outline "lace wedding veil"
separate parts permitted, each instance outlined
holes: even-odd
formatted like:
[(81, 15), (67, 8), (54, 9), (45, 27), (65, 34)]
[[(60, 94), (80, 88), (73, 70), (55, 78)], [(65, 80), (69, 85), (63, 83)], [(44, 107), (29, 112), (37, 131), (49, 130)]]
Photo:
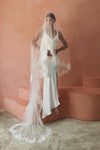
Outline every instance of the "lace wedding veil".
[[(46, 42), (44, 46), (42, 43), (44, 33), (47, 33), (49, 38), (51, 39), (51, 46), (52, 44), (51, 52), (53, 59), (53, 60), (56, 64), (56, 54), (53, 48), (52, 40), (53, 41), (56, 35), (54, 31), (58, 31), (60, 32), (61, 30), (53, 13), (49, 13), (45, 16), (43, 24), (40, 31), (42, 31), (41, 37), (38, 39), (37, 43), (34, 47), (31, 39), (30, 50), (30, 93), (29, 102), (25, 109), (25, 111), (23, 115), (23, 121), (20, 123), (13, 125), (9, 130), (13, 135), (16, 138), (23, 141), (30, 143), (41, 143), (46, 140), (46, 138), (50, 136), (52, 133), (52, 129), (43, 124), (41, 117), (42, 106), (43, 102), (42, 104), (41, 86), (40, 81), (44, 76), (45, 71), (43, 69), (42, 62), (46, 55), (42, 55), (45, 54), (47, 54), (47, 47)], [(58, 73), (58, 76), (61, 76), (71, 70), (71, 66), (69, 49), (67, 49), (62, 52), (60, 52), (59, 55), (60, 61)], [(46, 21), (47, 17), (50, 17), (54, 19), (54, 27), (52, 30), (52, 25)], [(60, 55), (61, 53), (62, 53), (61, 58)]]

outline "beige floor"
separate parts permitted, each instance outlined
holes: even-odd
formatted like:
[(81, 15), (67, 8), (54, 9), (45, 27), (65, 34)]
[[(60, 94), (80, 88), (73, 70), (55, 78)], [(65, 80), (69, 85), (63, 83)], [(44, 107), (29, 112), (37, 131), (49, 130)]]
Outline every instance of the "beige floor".
[(77, 119), (69, 118), (64, 119), (54, 122), (46, 124), (44, 124), (52, 128), (53, 132), (51, 137), (46, 140), (46, 142), (39, 144), (33, 143), (35, 144), (29, 144), (18, 140), (13, 137), (8, 131), (9, 127), (16, 123), (17, 123), (21, 122), (15, 116), (5, 112), (0, 112), (0, 150), (100, 150), (100, 121), (93, 122), (87, 121), (82, 121)]

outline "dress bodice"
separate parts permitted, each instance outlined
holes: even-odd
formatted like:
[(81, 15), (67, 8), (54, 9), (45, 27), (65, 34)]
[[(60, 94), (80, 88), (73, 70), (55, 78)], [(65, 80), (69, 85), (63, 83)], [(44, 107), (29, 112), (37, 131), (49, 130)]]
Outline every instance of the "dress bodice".
[[(58, 31), (57, 29), (57, 34), (51, 39), (48, 34), (44, 31), (43, 35), (42, 36), (40, 50), (41, 54), (40, 58), (40, 62), (44, 67), (48, 62), (52, 62), (52, 60), (54, 64), (58, 64), (59, 66), (60, 62), (59, 57), (55, 50), (56, 50), (57, 45), (58, 41)], [(47, 50), (50, 50), (50, 52), (52, 56), (47, 56)]]
[(40, 51), (42, 51), (47, 54), (47, 50), (50, 50), (52, 55), (56, 52), (53, 51), (56, 49), (58, 41), (58, 31), (57, 29), (57, 34), (51, 39), (47, 33), (46, 32), (45, 30), (44, 32), (41, 40), (41, 44)]

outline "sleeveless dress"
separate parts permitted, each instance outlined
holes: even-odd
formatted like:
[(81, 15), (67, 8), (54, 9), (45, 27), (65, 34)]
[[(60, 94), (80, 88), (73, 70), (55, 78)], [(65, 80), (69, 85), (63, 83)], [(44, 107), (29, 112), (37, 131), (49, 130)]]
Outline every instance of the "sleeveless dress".
[[(61, 104), (60, 103), (58, 97), (59, 96), (58, 91), (58, 80), (57, 75), (59, 67), (60, 61), (59, 56), (58, 58), (58, 54), (56, 54), (54, 50), (56, 49), (58, 40), (58, 30), (57, 33), (53, 39), (50, 38), (46, 32), (43, 35), (42, 39), (41, 48), (40, 50), (42, 51), (41, 56), (43, 66), (42, 64), (42, 66), (45, 73), (44, 74), (43, 91), (43, 105), (42, 114), (42, 118), (44, 118), (52, 113), (51, 110), (52, 109), (56, 107)], [(54, 55), (55, 58), (53, 62), (53, 56), (47, 56), (47, 50), (51, 50), (51, 52), (50, 53)]]

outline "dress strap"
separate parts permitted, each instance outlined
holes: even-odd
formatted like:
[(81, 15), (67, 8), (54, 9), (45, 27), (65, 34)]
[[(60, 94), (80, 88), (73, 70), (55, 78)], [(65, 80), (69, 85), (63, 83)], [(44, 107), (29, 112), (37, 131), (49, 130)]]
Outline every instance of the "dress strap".
[(57, 31), (57, 38), (58, 36), (58, 29)]

